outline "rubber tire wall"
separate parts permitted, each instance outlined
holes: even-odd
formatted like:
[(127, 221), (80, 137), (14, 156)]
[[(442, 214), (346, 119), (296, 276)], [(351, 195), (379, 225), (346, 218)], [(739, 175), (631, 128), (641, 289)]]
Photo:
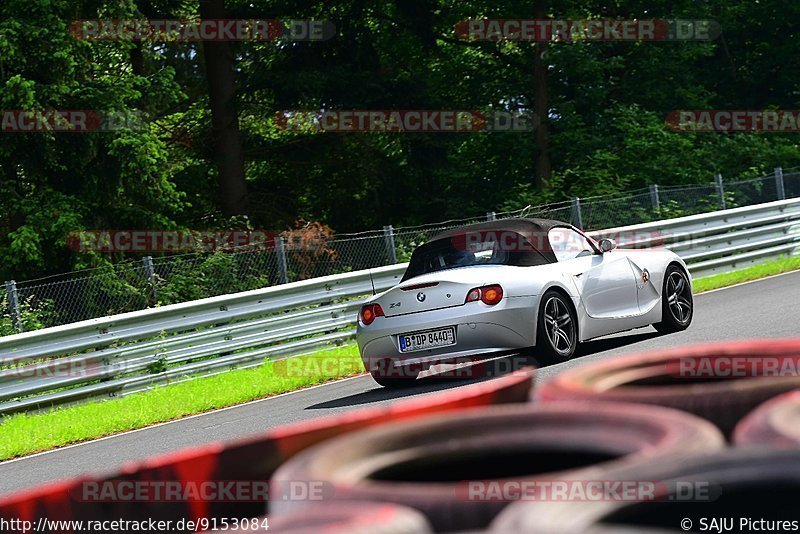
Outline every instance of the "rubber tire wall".
[[(423, 512), (437, 532), (483, 528), (508, 503), (500, 500), (470, 500), (465, 480), (526, 480), (599, 476), (608, 466), (622, 466), (687, 452), (717, 450), (724, 446), (724, 437), (709, 422), (684, 413), (654, 406), (617, 404), (555, 403), (547, 405), (513, 405), (455, 412), (380, 427), (346, 435), (315, 446), (299, 454), (280, 467), (272, 480), (277, 484), (288, 481), (324, 481), (331, 485), (329, 492), (335, 500), (366, 500), (402, 504)], [(288, 513), (302, 506), (314, 506), (313, 502), (274, 501), (272, 514)]]
[[(712, 454), (692, 455), (662, 459), (657, 462), (608, 471), (605, 480), (628, 481), (658, 481), (655, 502), (637, 502), (611, 499), (591, 501), (549, 502), (518, 502), (507, 508), (491, 525), (490, 532), (534, 532), (538, 534), (560, 534), (628, 532), (682, 532), (681, 521), (688, 519), (692, 524), (691, 531), (701, 531), (700, 518), (735, 518), (734, 532), (752, 530), (739, 528), (739, 517), (770, 520), (784, 519), (797, 521), (797, 503), (800, 499), (800, 450), (731, 449)], [(688, 486), (697, 491), (690, 500), (681, 500), (688, 495)], [(716, 533), (716, 528), (705, 528)]]
[[(800, 377), (796, 374), (779, 378), (764, 376), (745, 378), (711, 378), (699, 376), (700, 380), (691, 376), (700, 374), (706, 367), (733, 361), (771, 362), (778, 365), (789, 364), (793, 367), (800, 367), (800, 339), (745, 341), (700, 345), (621, 357), (580, 366), (566, 371), (546, 382), (533, 394), (535, 400), (542, 402), (571, 400), (645, 403), (680, 409), (705, 418), (715, 423), (724, 433), (729, 434), (738, 421), (757, 406), (772, 397), (800, 387)], [(693, 365), (696, 371), (689, 373)]]

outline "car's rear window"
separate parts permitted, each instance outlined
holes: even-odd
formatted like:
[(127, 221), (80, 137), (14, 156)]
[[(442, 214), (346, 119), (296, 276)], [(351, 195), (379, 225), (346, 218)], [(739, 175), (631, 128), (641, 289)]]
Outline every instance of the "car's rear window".
[(466, 240), (461, 236), (453, 238), (445, 238), (433, 241), (420, 246), (413, 252), (409, 265), (402, 281), (418, 276), (434, 272), (457, 268), (484, 265), (503, 265), (526, 266), (540, 265), (550, 263), (522, 234), (515, 234), (515, 238), (508, 239), (507, 232), (502, 242), (490, 235), (486, 239), (478, 240)]

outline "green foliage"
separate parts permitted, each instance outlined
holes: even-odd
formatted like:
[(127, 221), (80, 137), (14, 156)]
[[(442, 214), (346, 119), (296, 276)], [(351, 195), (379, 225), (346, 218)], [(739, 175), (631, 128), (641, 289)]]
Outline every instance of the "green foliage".
[[(711, 42), (553, 42), (545, 46), (519, 42), (466, 42), (455, 37), (454, 25), (463, 19), (531, 17), (530, 1), (400, 2), (357, 1), (311, 2), (225, 0), (229, 18), (330, 19), (337, 24), (337, 36), (325, 42), (234, 42), (236, 97), (251, 210), (247, 219), (233, 221), (220, 217), (220, 200), (203, 44), (79, 40), (69, 33), (72, 20), (99, 18), (195, 18), (200, 1), (8, 0), (0, 3), (0, 110), (74, 109), (138, 113), (146, 117), (142, 127), (90, 133), (1, 133), (0, 151), (0, 273), (4, 279), (24, 280), (77, 269), (101, 267), (109, 279), (77, 297), (104, 314), (142, 303), (154, 305), (263, 285), (275, 274), (237, 264), (231, 256), (196, 260), (159, 281), (156, 294), (135, 279), (140, 273), (112, 270), (109, 265), (141, 260), (142, 254), (75, 252), (66, 245), (70, 232), (87, 229), (172, 229), (251, 228), (284, 231), (302, 217), (343, 233), (392, 225), (406, 226), (597, 195), (616, 196), (654, 184), (675, 187), (708, 182), (719, 172), (729, 181), (767, 174), (776, 166), (800, 166), (796, 134), (715, 134), (671, 131), (664, 122), (668, 112), (681, 109), (797, 109), (800, 65), (793, 23), (800, 15), (800, 4), (775, 0), (699, 3), (688, 0), (621, 0), (611, 4), (577, 0), (548, 4), (547, 16), (564, 19), (613, 18), (713, 19), (719, 22), (724, 36)], [(552, 175), (543, 188), (532, 178), (539, 151), (535, 133), (340, 133), (282, 130), (275, 114), (281, 110), (414, 109), (533, 111), (536, 99), (533, 66), (537, 53), (546, 63), (549, 147)], [(641, 198), (591, 214), (590, 225), (615, 224), (697, 212), (716, 205), (713, 191), (695, 198), (673, 191), (654, 213)], [(360, 267), (353, 252), (333, 247), (321, 247), (326, 273)], [(750, 190), (725, 193), (728, 206), (771, 200), (774, 190)], [(303, 253), (293, 263), (296, 277), (316, 275)], [(406, 259), (415, 240), (398, 241), (400, 259)], [(563, 219), (569, 209), (552, 212)]]
[[(24, 331), (30, 331), (39, 329), (53, 324), (54, 316), (53, 305), (51, 301), (42, 301), (36, 302), (30, 297), (19, 302), (19, 316), (21, 325)], [(19, 333), (17, 329), (15, 320), (8, 305), (7, 297), (4, 293), (0, 300), (0, 311), (2, 311), (2, 315), (0, 315), (0, 336), (4, 336)]]
[(161, 356), (147, 366), (147, 372), (150, 374), (155, 374), (162, 373), (166, 371), (168, 367), (166, 357)]
[(695, 279), (693, 283), (694, 292), (699, 293), (750, 281), (794, 271), (800, 270), (800, 256), (786, 256), (779, 259), (766, 261), (762, 263), (729, 272), (717, 274)]
[(81, 294), (75, 296), (81, 299), (88, 317), (95, 317), (115, 314), (146, 307), (148, 300), (148, 288), (143, 282), (143, 273), (140, 266), (128, 264), (117, 264), (103, 263), (100, 268), (92, 272)]
[[(144, 123), (142, 131), (120, 130), (89, 133), (3, 133), (0, 148), (0, 205), (6, 217), (0, 224), (0, 270), (5, 279), (23, 279), (97, 264), (90, 258), (75, 254), (66, 247), (69, 232), (86, 228), (161, 228), (172, 225), (185, 206), (185, 193), (175, 188), (168, 138), (163, 136), (157, 122)], [(140, 111), (156, 118), (185, 99), (173, 70), (155, 50), (145, 55), (152, 76), (135, 75), (128, 61), (132, 43), (108, 41), (82, 41), (69, 34), (70, 21), (100, 16), (133, 17), (138, 13), (134, 3), (70, 2), (63, 0), (11, 0), (0, 4), (0, 109), (32, 111), (61, 110), (94, 110), (100, 113)]]
[(176, 262), (171, 265), (172, 269), (167, 277), (159, 279), (156, 288), (158, 305), (164, 305), (231, 293), (261, 288), (270, 285), (266, 274), (256, 269), (249, 270), (240, 255), (223, 252), (218, 252), (206, 257), (200, 257), (195, 261)]

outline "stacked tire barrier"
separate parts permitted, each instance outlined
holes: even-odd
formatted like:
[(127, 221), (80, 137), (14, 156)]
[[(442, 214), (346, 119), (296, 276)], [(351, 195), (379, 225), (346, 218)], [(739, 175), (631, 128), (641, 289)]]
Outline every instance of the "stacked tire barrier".
[(608, 359), (571, 368), (531, 390), (533, 371), (528, 369), (383, 408), (369, 408), (326, 419), (278, 429), (244, 443), (216, 444), (145, 462), (102, 480), (266, 480), (274, 488), (296, 483), (325, 482), (321, 499), (271, 499), (251, 503), (190, 500), (180, 503), (85, 503), (74, 498), (79, 480), (48, 486), (0, 502), (0, 518), (145, 516), (208, 518), (227, 517), (253, 518), (252, 525), (231, 531), (267, 530), (274, 532), (422, 533), (427, 532), (531, 532), (540, 533), (795, 530), (800, 518), (800, 391), (800, 338), (703, 345)]
[(800, 338), (711, 344), (622, 357), (576, 368), (551, 379), (533, 394), (534, 402), (543, 404), (581, 401), (593, 403), (628, 402), (668, 407), (696, 415), (712, 423), (728, 437), (729, 445), (720, 451), (684, 454), (651, 462), (606, 470), (602, 479), (613, 481), (655, 481), (655, 492), (646, 499), (554, 502), (516, 502), (497, 516), (488, 529), (492, 532), (568, 533), (726, 531), (740, 532), (798, 530), (800, 523), (797, 503), (800, 498), (800, 392)]
[(771, 340), (699, 345), (617, 358), (586, 366), (559, 375), (533, 394), (541, 402), (564, 400), (607, 401), (654, 404), (684, 410), (714, 422), (727, 435), (742, 417), (763, 402), (779, 394), (800, 388), (800, 342), (796, 340)]
[[(578, 533), (657, 532), (706, 531), (723, 532), (730, 524), (730, 531), (741, 532), (796, 530), (792, 528), (773, 528), (777, 522), (797, 525), (798, 517), (797, 503), (800, 496), (800, 450), (742, 449), (731, 448), (714, 454), (694, 455), (663, 460), (629, 469), (610, 470), (604, 475), (611, 480), (659, 480), (659, 489), (649, 502), (618, 501), (572, 502), (518, 502), (508, 507), (496, 518), (491, 527), (492, 532)], [(708, 487), (708, 497), (684, 499), (682, 487)], [(721, 519), (727, 520), (723, 529)]]
[[(465, 478), (475, 481), (509, 479), (521, 482), (570, 478), (597, 478), (607, 469), (640, 463), (680, 453), (716, 450), (724, 445), (723, 436), (706, 421), (672, 410), (648, 406), (611, 403), (596, 406), (569, 402), (538, 406), (532, 404), (463, 410), (455, 418), (447, 414), (387, 425), (326, 441), (296, 456), (277, 471), (273, 479), (277, 482), (325, 480), (332, 484), (333, 500), (393, 502), (414, 508), (424, 513), (437, 532), (448, 532), (486, 527), (507, 503), (503, 499), (471, 499)], [(277, 515), (298, 505), (313, 509), (314, 502), (276, 502), (272, 512)]]

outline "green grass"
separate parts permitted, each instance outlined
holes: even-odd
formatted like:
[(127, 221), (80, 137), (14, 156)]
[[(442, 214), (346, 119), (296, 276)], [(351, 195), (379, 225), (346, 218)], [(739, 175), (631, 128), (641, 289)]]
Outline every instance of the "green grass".
[(800, 257), (794, 256), (767, 262), (743, 269), (696, 279), (693, 283), (695, 293), (699, 293), (766, 277), (800, 269)]
[(44, 413), (30, 414), (21, 413), (7, 417), (0, 424), (0, 461), (139, 428), (203, 412), (295, 390), (364, 372), (356, 344), (342, 347), (275, 362), (268, 361), (256, 368), (230, 371), (226, 373), (159, 387), (152, 390), (107, 401), (54, 409)]
[[(218, 375), (158, 387), (152, 390), (113, 400), (69, 407), (57, 408), (40, 414), (19, 414), (3, 419), (0, 423), (0, 461), (130, 430), (142, 428), (154, 424), (295, 390), (364, 372), (355, 344), (342, 347), (276, 362), (266, 362), (257, 368), (232, 371)], [(792, 257), (773, 261), (736, 271), (695, 279), (694, 290), (698, 293), (785, 272), (800, 269), (800, 257)]]

